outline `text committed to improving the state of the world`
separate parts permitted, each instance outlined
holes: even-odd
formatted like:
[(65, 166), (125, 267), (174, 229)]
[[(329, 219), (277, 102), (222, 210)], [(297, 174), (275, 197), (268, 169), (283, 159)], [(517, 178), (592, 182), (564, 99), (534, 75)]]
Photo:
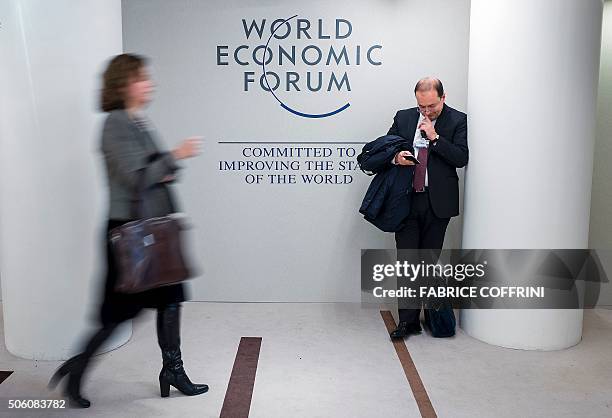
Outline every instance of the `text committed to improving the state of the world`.
[(252, 145), (246, 146), (242, 145), (240, 149), (240, 154), (235, 159), (219, 160), (219, 171), (224, 172), (239, 172), (243, 174), (243, 181), (248, 184), (267, 184), (288, 185), (299, 184), (322, 185), (344, 185), (353, 183), (353, 171), (360, 169), (355, 159), (356, 151), (354, 147), (337, 145), (329, 146), (300, 146), (272, 147)]

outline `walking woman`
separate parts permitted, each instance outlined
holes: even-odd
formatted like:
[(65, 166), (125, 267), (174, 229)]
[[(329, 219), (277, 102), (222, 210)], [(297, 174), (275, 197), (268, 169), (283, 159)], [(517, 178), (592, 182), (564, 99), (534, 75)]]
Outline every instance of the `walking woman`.
[(55, 373), (48, 384), (51, 389), (66, 375), (67, 383), (64, 390), (72, 405), (87, 408), (91, 404), (80, 392), (82, 380), (90, 360), (93, 355), (121, 322), (133, 318), (144, 308), (153, 308), (157, 310), (157, 336), (162, 355), (162, 369), (159, 375), (161, 397), (169, 397), (169, 387), (173, 386), (186, 395), (197, 395), (208, 391), (208, 385), (192, 383), (185, 372), (181, 358), (180, 341), (180, 322), (181, 302), (186, 300), (184, 287), (181, 283), (157, 288), (134, 294), (120, 293), (114, 291), (117, 274), (117, 265), (111, 250), (108, 234), (112, 229), (134, 219), (131, 210), (138, 184), (144, 183), (143, 205), (151, 217), (164, 216), (176, 211), (169, 186), (176, 179), (176, 173), (180, 168), (176, 161), (196, 156), (201, 142), (199, 138), (188, 138), (171, 152), (160, 151), (155, 142), (143, 111), (151, 96), (153, 88), (147, 71), (145, 58), (134, 54), (124, 54), (113, 57), (103, 75), (103, 87), (101, 93), (101, 109), (108, 113), (102, 133), (101, 147), (105, 162), (110, 195), (110, 204), (105, 242), (107, 262), (107, 271), (100, 313), (100, 327), (87, 341), (81, 353), (66, 361)]

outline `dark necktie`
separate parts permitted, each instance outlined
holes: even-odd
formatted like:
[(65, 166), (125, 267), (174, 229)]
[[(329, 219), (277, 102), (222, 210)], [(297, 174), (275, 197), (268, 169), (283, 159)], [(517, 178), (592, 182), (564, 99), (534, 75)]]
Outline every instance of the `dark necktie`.
[(420, 164), (416, 164), (415, 171), (413, 182), (413, 187), (415, 191), (423, 191), (425, 186), (425, 179), (427, 166), (428, 154), (428, 148), (419, 148), (418, 157)]

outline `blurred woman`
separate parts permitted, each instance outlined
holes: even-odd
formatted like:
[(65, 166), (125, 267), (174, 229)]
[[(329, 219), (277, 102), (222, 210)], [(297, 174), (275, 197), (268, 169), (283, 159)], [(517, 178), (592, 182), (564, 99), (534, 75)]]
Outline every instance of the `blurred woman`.
[(117, 265), (112, 253), (108, 236), (111, 229), (136, 219), (131, 207), (138, 187), (144, 187), (143, 206), (150, 217), (164, 216), (176, 211), (171, 189), (167, 186), (176, 180), (177, 171), (181, 168), (177, 161), (197, 156), (201, 142), (197, 137), (187, 138), (172, 152), (160, 151), (155, 142), (150, 125), (143, 112), (144, 107), (150, 102), (153, 89), (153, 85), (147, 71), (145, 58), (134, 54), (121, 54), (111, 60), (103, 75), (103, 86), (101, 94), (101, 109), (108, 113), (102, 133), (101, 148), (105, 160), (107, 180), (110, 189), (109, 210), (105, 239), (107, 271), (99, 317), (101, 326), (88, 340), (81, 353), (68, 360), (55, 372), (49, 384), (52, 389), (65, 375), (69, 378), (64, 390), (71, 404), (86, 408), (91, 404), (80, 392), (82, 379), (92, 356), (109, 337), (120, 323), (134, 317), (144, 308), (153, 308), (157, 310), (157, 336), (162, 355), (162, 369), (159, 375), (161, 397), (168, 397), (171, 385), (186, 395), (196, 395), (208, 391), (208, 385), (192, 383), (185, 372), (180, 352), (180, 322), (181, 302), (186, 300), (184, 287), (181, 283), (157, 288), (134, 294), (117, 293), (114, 289), (117, 277)]

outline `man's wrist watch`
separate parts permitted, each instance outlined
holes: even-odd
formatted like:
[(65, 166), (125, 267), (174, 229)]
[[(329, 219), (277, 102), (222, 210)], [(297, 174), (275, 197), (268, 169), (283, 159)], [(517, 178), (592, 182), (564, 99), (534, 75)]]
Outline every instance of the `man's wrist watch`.
[(435, 134), (437, 135), (433, 138), (435, 139), (430, 140), (431, 143), (435, 143), (440, 137), (439, 134)]

